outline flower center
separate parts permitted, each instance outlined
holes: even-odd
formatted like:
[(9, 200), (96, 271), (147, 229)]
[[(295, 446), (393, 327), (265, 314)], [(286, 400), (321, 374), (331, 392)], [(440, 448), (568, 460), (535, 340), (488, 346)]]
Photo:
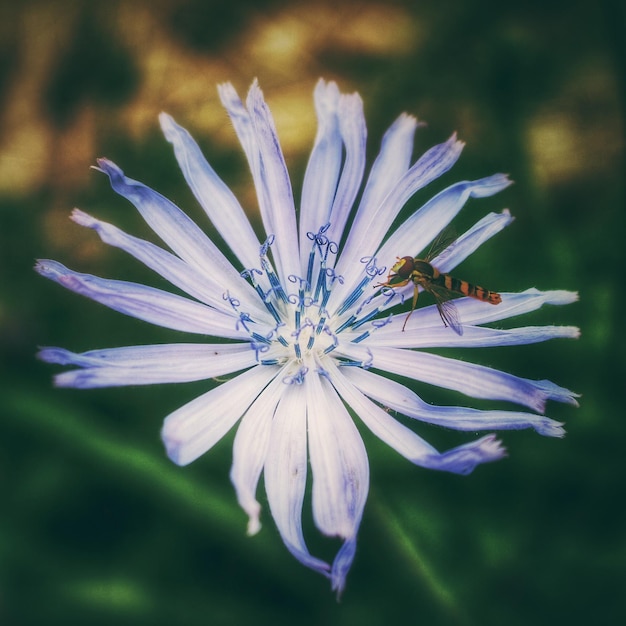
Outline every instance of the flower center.
[[(389, 319), (375, 319), (389, 303), (391, 290), (371, 291), (371, 282), (382, 275), (386, 269), (377, 267), (375, 257), (360, 258), (364, 276), (333, 312), (328, 311), (327, 306), (334, 286), (343, 284), (343, 277), (335, 273), (334, 264), (339, 246), (324, 234), (331, 224), (326, 224), (316, 233), (306, 233), (311, 244), (305, 277), (289, 275), (286, 284), (282, 283), (267, 256), (275, 236), (270, 236), (260, 248), (260, 269), (255, 268), (243, 271), (242, 275), (250, 282), (274, 321), (274, 327), (257, 323), (249, 314), (239, 311), (239, 301), (226, 293), (224, 297), (238, 313), (238, 328), (243, 327), (250, 336), (252, 349), (256, 352), (258, 363), (264, 365), (283, 365), (290, 362), (298, 368), (288, 382), (300, 382), (308, 369), (308, 364), (317, 363), (339, 346), (341, 334), (348, 342), (359, 343), (367, 338), (374, 329), (389, 323)], [(338, 364), (368, 366), (364, 363), (339, 360)]]

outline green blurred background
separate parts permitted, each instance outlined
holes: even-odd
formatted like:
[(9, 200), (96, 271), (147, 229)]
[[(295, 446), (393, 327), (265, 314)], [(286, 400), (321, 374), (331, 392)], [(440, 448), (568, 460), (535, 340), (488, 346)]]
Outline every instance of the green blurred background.
[[(617, 0), (424, 2), (370, 0), (305, 2), (171, 0), (120, 2), (0, 1), (0, 371), (0, 625), (383, 624), (465, 625), (618, 624), (625, 619), (626, 552), (624, 502), (624, 338), (623, 325), (625, 28), (624, 5)], [(457, 130), (468, 145), (455, 169), (413, 201), (413, 207), (450, 182), (505, 171), (517, 184), (494, 198), (472, 202), (456, 222), (459, 232), (488, 211), (510, 207), (517, 221), (462, 266), (463, 276), (502, 291), (530, 288), (579, 290), (580, 303), (527, 316), (520, 324), (549, 323), (581, 325), (581, 340), (454, 354), (533, 378), (548, 378), (583, 394), (580, 408), (549, 405), (547, 415), (566, 422), (567, 438), (554, 441), (526, 431), (503, 433), (510, 457), (464, 478), (417, 469), (364, 432), (371, 460), (372, 487), (361, 530), (359, 548), (342, 603), (337, 603), (326, 580), (298, 565), (282, 545), (265, 506), (261, 535), (249, 539), (228, 478), (233, 434), (189, 468), (179, 469), (166, 460), (158, 434), (163, 417), (211, 383), (92, 391), (56, 390), (50, 386), (54, 368), (34, 360), (37, 345), (59, 345), (73, 350), (177, 340), (180, 335), (128, 319), (49, 283), (31, 271), (35, 257), (55, 258), (80, 271), (164, 285), (131, 260), (67, 219), (74, 205), (143, 237), (150, 234), (131, 208), (111, 191), (104, 176), (88, 169), (100, 155), (113, 159), (130, 175), (158, 189), (206, 225), (158, 128), (157, 113), (165, 109), (191, 131), (257, 223), (255, 199), (243, 156), (216, 96), (216, 84), (230, 79), (242, 95), (257, 76), (275, 117), (297, 194), (315, 130), (311, 93), (319, 76), (336, 80), (343, 91), (359, 90), (365, 102), (371, 163), (384, 130), (404, 110), (429, 123), (417, 135), (418, 153)], [(416, 430), (442, 449), (473, 438), (418, 424)], [(464, 401), (454, 394), (415, 385), (425, 400), (450, 404)], [(307, 524), (311, 549), (329, 557), (338, 544), (320, 538)]]

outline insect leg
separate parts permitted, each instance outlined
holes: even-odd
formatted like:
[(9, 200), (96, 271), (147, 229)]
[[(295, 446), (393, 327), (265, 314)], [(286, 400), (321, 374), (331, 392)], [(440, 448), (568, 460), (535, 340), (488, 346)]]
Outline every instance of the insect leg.
[(406, 318), (405, 319), (402, 329), (403, 333), (409, 318), (416, 307), (417, 302), (419, 293), (418, 287), (418, 283), (416, 279), (417, 277), (413, 276), (412, 279), (414, 283), (414, 292), (413, 296), (411, 309)]

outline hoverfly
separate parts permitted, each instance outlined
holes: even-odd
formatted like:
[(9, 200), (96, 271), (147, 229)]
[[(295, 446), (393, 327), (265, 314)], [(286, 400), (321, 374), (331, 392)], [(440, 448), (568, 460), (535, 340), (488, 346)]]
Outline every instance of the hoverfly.
[(402, 330), (404, 331), (407, 321), (416, 307), (420, 287), (433, 295), (440, 316), (445, 327), (450, 327), (459, 335), (463, 335), (463, 329), (459, 320), (457, 308), (451, 299), (456, 295), (463, 295), (496, 305), (502, 301), (501, 294), (456, 278), (446, 273), (441, 272), (429, 262), (450, 245), (452, 239), (442, 234), (437, 237), (425, 258), (420, 258), (409, 256), (397, 257), (397, 261), (392, 267), (385, 283), (381, 283), (376, 287), (402, 287), (410, 282), (414, 283), (414, 290), (411, 309), (404, 322)]

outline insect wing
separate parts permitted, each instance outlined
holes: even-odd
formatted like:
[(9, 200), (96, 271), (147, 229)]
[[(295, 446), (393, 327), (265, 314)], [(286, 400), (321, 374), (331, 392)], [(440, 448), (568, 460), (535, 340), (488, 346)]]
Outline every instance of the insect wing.
[(453, 248), (456, 238), (456, 234), (453, 228), (449, 226), (438, 234), (433, 241), (425, 258), (428, 263), (437, 257), (439, 262), (445, 258)]
[(445, 326), (451, 328), (459, 335), (463, 335), (463, 328), (460, 321), (457, 307), (451, 298), (453, 297), (453, 293), (446, 289), (433, 285), (429, 285), (426, 289), (432, 294), (435, 300), (436, 306), (440, 316)]

